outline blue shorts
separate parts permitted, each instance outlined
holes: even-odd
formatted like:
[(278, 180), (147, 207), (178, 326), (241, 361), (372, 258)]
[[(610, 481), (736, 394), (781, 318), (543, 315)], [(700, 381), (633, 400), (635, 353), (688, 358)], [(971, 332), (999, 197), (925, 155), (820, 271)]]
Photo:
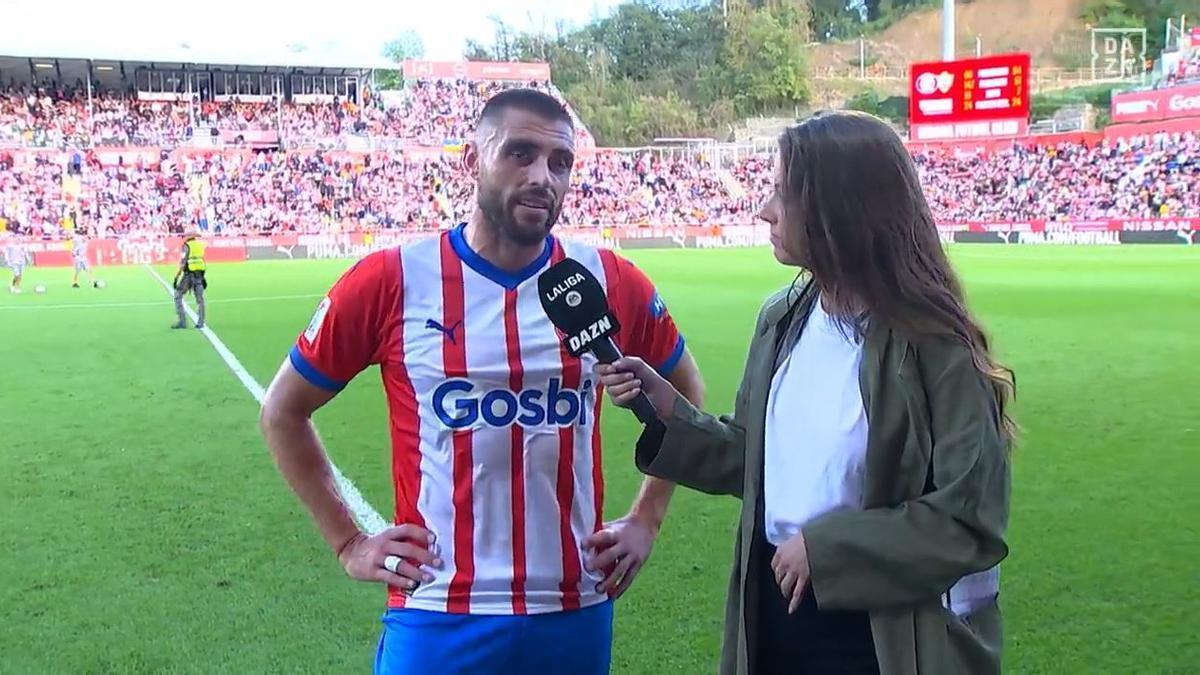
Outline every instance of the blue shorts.
[(437, 674), (520, 675), (535, 673), (541, 675), (607, 675), (610, 671), (613, 616), (612, 600), (588, 608), (532, 615), (466, 615), (410, 609), (390, 609), (383, 615), (384, 628), (379, 642), (374, 671), (376, 675), (422, 675)]

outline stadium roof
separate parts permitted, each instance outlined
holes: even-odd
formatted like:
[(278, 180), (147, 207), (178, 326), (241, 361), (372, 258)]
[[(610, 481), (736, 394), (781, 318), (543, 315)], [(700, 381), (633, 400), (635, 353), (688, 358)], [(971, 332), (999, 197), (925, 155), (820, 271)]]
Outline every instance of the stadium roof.
[(72, 40), (61, 40), (42, 32), (26, 33), (15, 31), (6, 34), (0, 49), (0, 59), (15, 58), (51, 61), (56, 60), (81, 60), (167, 64), (190, 64), (287, 68), (316, 68), (358, 70), (399, 70), (399, 65), (380, 56), (366, 57), (351, 53), (340, 45), (332, 44), (313, 46), (276, 46), (244, 41), (225, 43), (196, 44), (180, 41), (155, 43), (152, 35), (134, 42), (106, 41), (104, 46), (84, 45)]

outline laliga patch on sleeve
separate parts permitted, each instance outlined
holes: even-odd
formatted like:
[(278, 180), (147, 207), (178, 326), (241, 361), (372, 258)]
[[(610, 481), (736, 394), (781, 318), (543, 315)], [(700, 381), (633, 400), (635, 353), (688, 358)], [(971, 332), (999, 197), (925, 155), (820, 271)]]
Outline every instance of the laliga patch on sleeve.
[(329, 297), (325, 297), (319, 305), (304, 333), (306, 340), (310, 343), (314, 342), (317, 335), (327, 313), (331, 305), (331, 301)]
[(660, 318), (667, 310), (665, 303), (656, 290), (650, 302), (650, 311), (654, 318)]

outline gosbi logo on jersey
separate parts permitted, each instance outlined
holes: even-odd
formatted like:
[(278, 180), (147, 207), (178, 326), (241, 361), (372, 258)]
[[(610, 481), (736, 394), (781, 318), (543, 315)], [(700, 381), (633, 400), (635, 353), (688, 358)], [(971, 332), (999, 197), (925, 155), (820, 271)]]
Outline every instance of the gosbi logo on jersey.
[(432, 400), (434, 411), (441, 422), (451, 429), (461, 429), (476, 426), (482, 418), (483, 423), (492, 427), (506, 427), (515, 423), (523, 427), (560, 426), (589, 425), (588, 398), (592, 390), (592, 381), (586, 378), (578, 391), (563, 387), (560, 378), (549, 378), (547, 390), (527, 389), (517, 392), (500, 388), (478, 393), (474, 384), (468, 380), (455, 378), (444, 381), (434, 390)]

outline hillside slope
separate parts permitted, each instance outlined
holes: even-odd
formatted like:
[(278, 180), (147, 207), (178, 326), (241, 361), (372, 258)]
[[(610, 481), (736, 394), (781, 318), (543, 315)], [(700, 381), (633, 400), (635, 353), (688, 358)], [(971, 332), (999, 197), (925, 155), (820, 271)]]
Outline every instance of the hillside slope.
[[(1017, 51), (1030, 51), (1035, 65), (1076, 68), (1086, 66), (1090, 48), (1087, 28), (1079, 18), (1086, 0), (977, 0), (959, 4), (956, 20), (957, 49), (959, 57), (974, 55), (976, 35), (981, 36), (984, 54)], [(867, 62), (893, 69), (906, 68), (910, 62), (941, 59), (941, 9), (927, 9), (911, 14), (885, 30), (867, 38)], [(814, 46), (811, 62), (815, 68), (842, 70), (857, 64), (859, 49), (858, 40)]]

